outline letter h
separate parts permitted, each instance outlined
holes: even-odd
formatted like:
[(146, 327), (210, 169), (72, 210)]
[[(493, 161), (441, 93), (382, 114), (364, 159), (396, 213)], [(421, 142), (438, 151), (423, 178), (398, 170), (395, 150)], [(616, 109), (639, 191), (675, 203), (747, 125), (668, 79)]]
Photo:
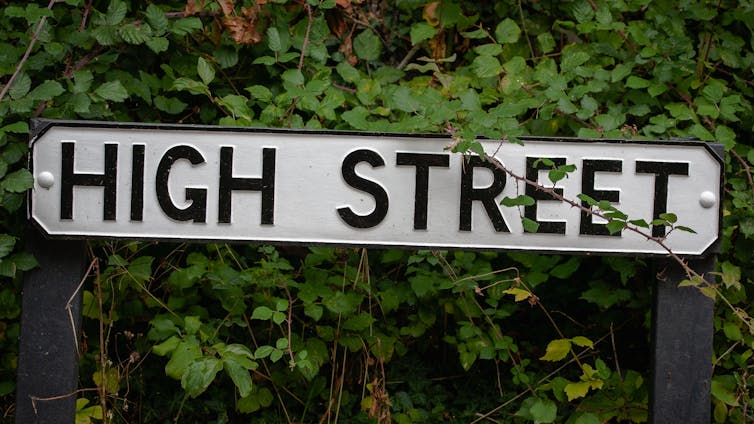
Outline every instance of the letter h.
[(100, 186), (104, 188), (103, 214), (104, 220), (113, 221), (116, 217), (116, 195), (118, 143), (105, 143), (105, 153), (104, 174), (74, 173), (74, 164), (75, 141), (62, 141), (62, 167), (60, 213), (60, 219), (72, 219), (73, 199), (73, 187), (78, 186)]

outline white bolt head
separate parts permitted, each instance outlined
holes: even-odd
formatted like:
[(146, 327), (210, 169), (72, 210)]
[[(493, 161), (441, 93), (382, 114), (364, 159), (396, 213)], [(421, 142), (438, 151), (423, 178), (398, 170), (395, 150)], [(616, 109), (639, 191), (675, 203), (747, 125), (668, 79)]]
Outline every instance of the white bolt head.
[(717, 202), (717, 199), (715, 194), (709, 191), (705, 191), (700, 194), (699, 201), (700, 205), (705, 208), (710, 208), (714, 206)]
[(54, 175), (51, 172), (46, 171), (39, 173), (37, 176), (37, 181), (40, 186), (46, 189), (48, 189), (54, 185), (55, 179)]

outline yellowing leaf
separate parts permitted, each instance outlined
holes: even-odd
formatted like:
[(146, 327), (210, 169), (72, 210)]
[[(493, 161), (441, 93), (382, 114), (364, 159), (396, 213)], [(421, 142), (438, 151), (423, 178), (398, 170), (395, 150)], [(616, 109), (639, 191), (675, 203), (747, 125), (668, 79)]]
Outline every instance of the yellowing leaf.
[(571, 383), (567, 384), (564, 389), (569, 401), (579, 398), (584, 397), (588, 392), (590, 388), (591, 384), (589, 381), (578, 381), (580, 382)]
[(578, 346), (583, 347), (587, 347), (592, 348), (594, 347), (593, 342), (589, 339), (583, 336), (577, 336), (571, 339), (572, 343)]
[(570, 351), (571, 347), (571, 339), (557, 339), (551, 341), (547, 346), (545, 355), (539, 358), (540, 360), (551, 361), (557, 361), (561, 360), (567, 356)]
[(525, 300), (531, 297), (532, 293), (526, 290), (514, 287), (513, 287), (504, 291), (505, 294), (509, 294), (514, 295), (514, 299), (517, 303), (518, 302)]

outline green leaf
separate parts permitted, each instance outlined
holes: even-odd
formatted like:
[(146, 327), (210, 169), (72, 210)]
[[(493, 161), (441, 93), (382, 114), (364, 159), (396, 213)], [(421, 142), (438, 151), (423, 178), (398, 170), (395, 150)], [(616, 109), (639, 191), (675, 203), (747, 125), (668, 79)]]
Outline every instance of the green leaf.
[(256, 349), (254, 353), (254, 357), (258, 359), (262, 359), (268, 357), (275, 349), (274, 347), (267, 345), (263, 345)]
[(16, 78), (13, 82), (8, 92), (11, 98), (15, 100), (19, 99), (25, 96), (29, 91), (31, 87), (31, 78), (27, 74), (22, 72)]
[(723, 327), (723, 331), (726, 337), (733, 341), (741, 341), (743, 338), (740, 328), (737, 322), (730, 321), (726, 321)]
[(540, 360), (551, 361), (559, 361), (563, 359), (567, 356), (570, 351), (571, 347), (571, 339), (557, 339), (550, 342), (549, 341), (546, 351), (545, 355), (539, 358)]
[(121, 23), (125, 17), (125, 16), (128, 11), (127, 5), (123, 2), (119, 0), (111, 0), (111, 1), (107, 9), (107, 13), (105, 19), (107, 25), (111, 26), (115, 26)]
[(585, 52), (576, 50), (572, 47), (563, 50), (563, 58), (561, 62), (561, 70), (564, 72), (568, 72), (573, 71), (577, 67), (585, 63), (590, 59), (590, 55)]
[(270, 90), (266, 87), (261, 85), (253, 85), (244, 89), (248, 91), (253, 98), (263, 103), (269, 103), (272, 99), (272, 94)]
[(21, 252), (11, 256), (9, 259), (14, 265), (17, 270), (23, 271), (27, 271), (37, 267), (39, 265), (35, 257), (31, 253), (25, 252)]
[(336, 70), (341, 77), (342, 77), (344, 81), (352, 83), (356, 83), (360, 80), (360, 76), (358, 70), (346, 62), (341, 62), (336, 66)]
[(638, 89), (645, 88), (649, 86), (649, 81), (643, 78), (635, 76), (629, 76), (625, 84), (628, 88)]
[(131, 24), (121, 27), (118, 31), (120, 35), (124, 41), (130, 44), (136, 45), (140, 45), (152, 38), (152, 34), (151, 29), (148, 25), (136, 25)]
[(280, 78), (284, 81), (297, 86), (301, 86), (304, 85), (305, 81), (303, 74), (300, 70), (296, 69), (291, 69), (284, 71)]
[(437, 28), (432, 26), (426, 22), (420, 22), (412, 24), (410, 31), (410, 39), (412, 44), (415, 45), (423, 41), (433, 38), (437, 34), (438, 30)]
[(528, 233), (535, 233), (537, 232), (540, 225), (539, 223), (534, 220), (531, 219), (526, 217), (521, 217), (521, 220), (524, 231)]
[(267, 30), (267, 44), (269, 49), (274, 52), (282, 52), (282, 47), (283, 49), (282, 42), (280, 36), (279, 30), (275, 27), (269, 27)]
[(614, 234), (622, 232), (626, 225), (625, 221), (617, 220), (610, 220), (606, 225), (606, 227), (610, 234)]
[(130, 96), (127, 91), (120, 81), (112, 81), (101, 84), (95, 91), (95, 94), (106, 100), (109, 100), (115, 102), (121, 102)]
[(184, 111), (188, 105), (180, 100), (176, 98), (169, 98), (162, 96), (156, 96), (153, 101), (156, 108), (164, 112), (171, 114), (178, 114)]
[(223, 368), (231, 379), (238, 390), (241, 397), (247, 397), (252, 391), (253, 387), (253, 383), (248, 369), (235, 359), (233, 355), (223, 357), (222, 362)]
[(663, 214), (659, 214), (659, 218), (667, 221), (668, 222), (673, 223), (677, 222), (677, 215), (673, 213), (661, 213)]
[(552, 269), (549, 273), (551, 276), (561, 279), (566, 279), (570, 277), (577, 271), (581, 264), (581, 261), (579, 257), (573, 256), (563, 263), (559, 264)]
[(734, 391), (735, 389), (735, 381), (732, 381), (732, 376), (713, 376), (711, 384), (711, 392), (714, 398), (715, 398), (729, 406), (736, 407), (740, 404), (739, 403)]
[(181, 342), (180, 338), (174, 335), (169, 338), (163, 342), (153, 346), (151, 351), (155, 354), (159, 356), (164, 356), (174, 351), (178, 347)]
[(260, 306), (255, 308), (250, 319), (269, 320), (273, 317), (273, 310), (266, 306)]
[(48, 80), (36, 87), (29, 93), (28, 93), (27, 97), (34, 101), (46, 101), (51, 99), (65, 92), (65, 91), (61, 84), (56, 81), (52, 81)]
[(371, 29), (367, 28), (358, 34), (353, 41), (353, 46), (354, 52), (358, 58), (365, 60), (377, 60), (380, 56), (382, 49), (382, 44), (379, 38)]
[(640, 219), (636, 220), (630, 220), (629, 223), (634, 225), (638, 227), (645, 228), (649, 228), (649, 223), (648, 223), (643, 219)]
[(520, 36), (521, 30), (517, 23), (510, 18), (506, 18), (497, 25), (495, 32), (495, 36), (496, 40), (502, 44), (508, 44), (517, 42)]
[(674, 227), (675, 229), (686, 232), (694, 234), (697, 234), (697, 232), (693, 229), (689, 227), (685, 226), (681, 226), (679, 225)]
[(535, 200), (531, 197), (527, 195), (520, 195), (515, 198), (511, 198), (506, 196), (501, 202), (502, 205), (507, 207), (522, 206), (530, 206), (535, 204)]
[(150, 4), (147, 8), (145, 14), (146, 19), (148, 23), (155, 32), (159, 34), (163, 34), (167, 30), (169, 23), (168, 19), (164, 12), (160, 8), (154, 4)]
[(741, 272), (741, 268), (735, 265), (728, 261), (724, 261), (721, 265), (722, 281), (726, 288), (730, 288), (732, 287), (738, 289), (742, 287), (740, 282), (742, 273)]
[(173, 33), (177, 35), (186, 35), (190, 34), (195, 31), (203, 28), (202, 22), (199, 18), (193, 17), (186, 17), (173, 22), (173, 24), (170, 30)]
[(33, 178), (30, 172), (26, 169), (23, 168), (6, 175), (5, 179), (2, 180), (2, 188), (7, 191), (17, 193), (21, 193), (29, 189), (33, 186)]
[(185, 77), (181, 77), (174, 80), (171, 89), (179, 91), (187, 91), (192, 94), (205, 94), (209, 93), (209, 89), (205, 83), (189, 78)]
[(371, 324), (375, 322), (375, 318), (371, 314), (363, 312), (346, 320), (343, 324), (343, 328), (349, 330), (358, 332), (369, 328)]
[(529, 410), (535, 424), (542, 423), (542, 424), (555, 422), (557, 414), (557, 405), (551, 399), (546, 399), (538, 398), (532, 405)]
[(149, 38), (145, 43), (149, 49), (158, 54), (167, 51), (169, 47), (169, 42), (167, 38), (161, 37)]
[(181, 385), (190, 397), (195, 398), (205, 391), (215, 378), (218, 372), (223, 369), (223, 363), (217, 358), (205, 356), (200, 358), (189, 365), (181, 378)]
[(171, 357), (165, 367), (165, 372), (169, 377), (180, 380), (192, 362), (203, 355), (199, 346), (198, 340), (193, 336), (187, 338), (179, 343), (172, 352)]
[(541, 51), (544, 53), (549, 53), (555, 50), (556, 44), (555, 40), (550, 32), (545, 32), (537, 35), (537, 42)]
[(0, 133), (8, 133), (25, 134), (29, 134), (29, 127), (27, 122), (23, 121), (19, 121), (6, 125), (0, 128)]
[(215, 77), (215, 71), (211, 64), (208, 63), (203, 57), (199, 57), (197, 61), (197, 73), (205, 85), (209, 85), (213, 81)]
[(497, 58), (492, 56), (480, 55), (475, 58), (472, 64), (475, 74), (480, 78), (487, 78), (496, 76), (502, 72), (503, 68)]

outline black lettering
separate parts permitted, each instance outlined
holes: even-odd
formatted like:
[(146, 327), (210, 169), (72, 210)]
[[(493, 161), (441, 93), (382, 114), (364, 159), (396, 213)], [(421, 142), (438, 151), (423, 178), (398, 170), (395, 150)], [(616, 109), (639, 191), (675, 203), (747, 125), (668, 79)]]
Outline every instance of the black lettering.
[(450, 160), (448, 154), (434, 154), (408, 153), (400, 152), (396, 154), (396, 164), (400, 166), (405, 165), (416, 167), (415, 182), (414, 211), (414, 223), (413, 228), (416, 230), (423, 230), (427, 229), (428, 190), (429, 172), (429, 168), (433, 166), (438, 167), (449, 167)]
[[(644, 173), (655, 174), (653, 212), (653, 219), (658, 219), (659, 215), (667, 212), (668, 180), (670, 175), (677, 175), (688, 176), (689, 163), (677, 162), (664, 162), (636, 161), (636, 173)], [(661, 237), (665, 236), (665, 226), (660, 225), (658, 226), (652, 226), (652, 233), (653, 237)]]
[[(581, 192), (586, 195), (598, 201), (604, 200), (615, 203), (620, 201), (620, 192), (615, 190), (596, 190), (594, 187), (596, 172), (622, 172), (622, 160), (617, 160), (584, 159), (582, 166), (582, 183)], [(592, 221), (592, 215), (582, 210), (580, 224), (580, 234), (591, 235), (611, 235), (607, 229), (605, 224), (594, 224)], [(587, 202), (582, 201), (582, 207), (590, 208)], [(621, 236), (620, 231), (613, 234), (613, 236)]]
[(169, 175), (173, 164), (177, 161), (183, 159), (188, 160), (193, 165), (197, 165), (205, 162), (204, 158), (199, 151), (189, 146), (182, 145), (170, 148), (163, 156), (160, 161), (156, 174), (156, 192), (159, 204), (168, 217), (180, 221), (191, 221), (202, 223), (206, 222), (206, 213), (207, 193), (207, 189), (189, 188), (185, 188), (185, 199), (191, 201), (190, 205), (182, 209), (178, 208), (172, 201), (170, 197), (168, 183)]
[(132, 146), (132, 172), (131, 195), (131, 204), (130, 219), (133, 221), (143, 221), (143, 203), (144, 179), (145, 145), (136, 144)]
[(264, 148), (262, 155), (262, 178), (247, 178), (233, 177), (233, 147), (226, 146), (221, 148), (219, 191), (219, 214), (218, 223), (231, 223), (231, 203), (232, 191), (236, 190), (253, 191), (260, 191), (262, 195), (261, 206), (261, 225), (272, 225), (274, 221), (275, 168), (275, 162), (276, 148)]
[[(524, 207), (524, 216), (532, 220), (536, 221), (539, 225), (537, 232), (542, 233), (565, 234), (565, 222), (541, 221), (537, 221), (537, 201), (541, 200), (548, 201), (557, 201), (551, 194), (543, 192), (535, 187), (527, 184), (525, 190), (525, 194), (535, 200), (535, 204)], [(526, 178), (531, 181), (538, 182), (539, 175), (539, 171), (551, 168), (547, 166), (538, 158), (534, 157), (526, 157)], [(565, 158), (548, 158), (556, 167), (565, 165)], [(555, 193), (561, 196), (563, 196), (563, 188), (554, 188)]]
[[(468, 157), (462, 168), (459, 230), (464, 231), (471, 231), (471, 213), (473, 201), (481, 201), (494, 227), (497, 232), (510, 232), (503, 218), (495, 199), (503, 190), (506, 184), (506, 177), (505, 172), (499, 169), (493, 164), (482, 159), (477, 155)], [(474, 169), (479, 167), (486, 168), (492, 171), (493, 175), (493, 181), (489, 187), (483, 188), (473, 188)]]
[(118, 143), (105, 143), (104, 174), (96, 174), (74, 173), (75, 141), (64, 141), (62, 145), (62, 164), (60, 219), (72, 219), (73, 201), (73, 187), (78, 186), (100, 186), (104, 188), (103, 219), (111, 221), (116, 219), (116, 196)]
[(379, 224), (385, 217), (388, 211), (389, 203), (388, 195), (384, 188), (376, 182), (362, 178), (356, 174), (355, 169), (356, 165), (361, 162), (367, 162), (373, 167), (381, 167), (385, 165), (384, 159), (375, 151), (365, 149), (361, 149), (349, 153), (343, 161), (341, 169), (342, 176), (346, 183), (352, 187), (370, 194), (375, 198), (375, 207), (373, 211), (367, 215), (357, 215), (348, 207), (342, 207), (337, 209), (339, 216), (350, 226), (356, 228), (370, 228)]

